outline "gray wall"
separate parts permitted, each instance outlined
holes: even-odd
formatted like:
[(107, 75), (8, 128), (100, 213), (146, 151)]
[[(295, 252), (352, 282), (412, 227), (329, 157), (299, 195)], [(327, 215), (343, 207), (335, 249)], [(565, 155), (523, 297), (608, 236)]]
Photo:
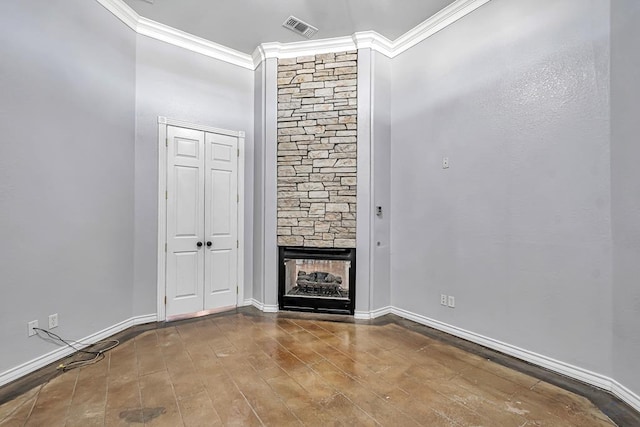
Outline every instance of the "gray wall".
[(59, 328), (54, 332), (71, 339), (79, 339), (132, 317), (134, 173), (135, 34), (95, 1), (3, 0), (0, 4), (0, 125), (3, 134), (0, 149), (0, 225), (2, 245), (0, 262), (2, 297), (0, 301), (0, 373), (57, 347), (36, 337), (27, 338), (27, 322), (36, 319), (42, 328), (48, 328), (47, 315), (59, 313)]
[(263, 62), (263, 70), (265, 77), (264, 91), (265, 101), (263, 106), (265, 124), (262, 145), (262, 150), (264, 164), (262, 181), (264, 194), (263, 218), (263, 228), (265, 236), (263, 241), (264, 245), (262, 249), (263, 261), (263, 271), (262, 275), (264, 300), (259, 302), (264, 303), (271, 312), (278, 305), (278, 270), (277, 266), (278, 260), (277, 231), (277, 94), (277, 59), (270, 58)]
[[(612, 297), (609, 123), (609, 2), (598, 0), (494, 0), (393, 60), (391, 173), (392, 217), (392, 305), (602, 374), (612, 375)], [(456, 296), (456, 309), (439, 306), (440, 293)], [(442, 157), (450, 157), (450, 169), (442, 170)]]
[[(356, 298), (355, 305), (356, 315), (368, 315), (373, 311), (389, 307), (391, 303), (391, 262), (390, 255), (391, 243), (390, 239), (391, 211), (390, 189), (391, 161), (391, 59), (369, 48), (358, 49), (358, 105), (357, 148), (358, 152), (357, 175), (357, 227)], [(376, 216), (375, 206), (383, 206), (383, 216)]]
[(640, 158), (640, 83), (638, 79), (640, 67), (640, 51), (638, 44), (640, 37), (640, 3), (636, 0), (613, 0), (611, 11), (612, 26), (611, 55), (612, 183), (613, 247), (613, 269), (614, 287), (613, 310), (614, 333), (613, 337), (614, 377), (624, 385), (632, 389), (636, 394), (640, 394), (640, 370), (637, 365), (640, 352), (640, 189), (640, 170), (637, 165)]
[[(390, 252), (391, 248), (390, 233), (392, 209), (391, 202), (391, 70), (392, 60), (377, 52), (372, 52), (372, 100), (371, 104), (372, 124), (372, 170), (373, 203), (374, 211), (370, 213), (373, 223), (372, 247), (371, 310), (376, 310), (390, 306), (391, 302)], [(380, 206), (384, 209), (382, 216), (376, 216), (375, 206)]]
[(254, 257), (253, 271), (254, 279), (252, 298), (259, 303), (265, 305), (267, 311), (274, 311), (278, 303), (278, 271), (277, 267), (278, 257), (278, 251), (276, 231), (277, 227), (277, 95), (277, 59), (269, 58), (262, 62), (255, 72), (255, 137), (254, 186), (255, 190), (253, 219), (254, 223), (253, 249)]
[(373, 118), (371, 109), (373, 105), (373, 76), (372, 71), (374, 53), (371, 48), (358, 49), (357, 78), (358, 113), (357, 122), (357, 206), (356, 219), (357, 223), (356, 232), (356, 281), (355, 312), (356, 316), (364, 314), (368, 316), (371, 310), (371, 302), (373, 282), (372, 277), (373, 272), (371, 268), (373, 255), (371, 240), (372, 240), (373, 218), (372, 207), (373, 203), (372, 174), (372, 160), (373, 148), (372, 144), (373, 132), (372, 128)]
[(157, 229), (158, 160), (158, 115), (165, 117), (232, 130), (245, 131), (245, 225), (245, 299), (252, 294), (252, 284), (253, 190), (254, 75), (253, 71), (230, 64), (143, 36), (137, 36), (136, 88), (135, 191), (135, 276), (133, 300), (133, 312), (138, 315), (156, 312), (157, 298)]
[(254, 96), (254, 136), (255, 140), (254, 161), (254, 202), (253, 221), (254, 225), (253, 246), (254, 250), (253, 261), (253, 287), (252, 294), (245, 296), (245, 299), (252, 298), (262, 303), (264, 302), (264, 260), (265, 236), (264, 232), (265, 198), (264, 188), (265, 158), (265, 131), (266, 121), (265, 117), (266, 99), (266, 65), (262, 62), (255, 71)]

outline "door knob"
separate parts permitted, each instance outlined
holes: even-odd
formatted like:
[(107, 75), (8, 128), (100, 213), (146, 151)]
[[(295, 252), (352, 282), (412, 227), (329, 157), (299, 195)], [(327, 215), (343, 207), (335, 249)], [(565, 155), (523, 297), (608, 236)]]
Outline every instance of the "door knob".
[(212, 246), (212, 242), (211, 241), (207, 241), (206, 245), (208, 246), (206, 247), (211, 247)]
[(202, 247), (203, 243), (201, 242), (197, 242), (197, 246), (198, 248)]

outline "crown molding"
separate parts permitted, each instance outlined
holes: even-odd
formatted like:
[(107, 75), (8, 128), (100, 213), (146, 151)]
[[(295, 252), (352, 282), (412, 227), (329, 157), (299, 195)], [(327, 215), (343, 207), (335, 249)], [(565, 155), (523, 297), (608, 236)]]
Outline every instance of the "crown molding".
[(357, 32), (351, 36), (286, 43), (273, 42), (260, 44), (251, 55), (236, 50), (210, 41), (140, 16), (122, 0), (95, 0), (137, 33), (247, 69), (254, 70), (267, 58), (289, 58), (367, 48), (374, 50), (390, 58), (398, 55), (421, 42), (492, 0), (457, 0), (428, 19), (393, 41), (374, 31)]
[(138, 34), (150, 37), (154, 39), (220, 60), (235, 65), (252, 70), (256, 69), (252, 56), (182, 31), (174, 28), (143, 17), (138, 14), (122, 0), (95, 0)]
[(252, 55), (255, 70), (266, 58), (266, 56), (263, 48), (261, 44), (260, 46), (256, 47)]
[(252, 56), (227, 47), (207, 40), (140, 16), (136, 30), (138, 34), (144, 35), (176, 46), (239, 66), (247, 69), (254, 70), (255, 68)]
[(352, 37), (348, 36), (345, 37), (331, 38), (288, 43), (271, 42), (267, 43), (262, 43), (260, 46), (266, 58), (270, 58), (274, 57), (281, 58), (290, 58), (336, 52), (356, 49), (356, 45)]
[(379, 52), (387, 57), (391, 57), (393, 54), (393, 42), (375, 31), (366, 31), (364, 32), (356, 32), (352, 37), (358, 49), (368, 48)]
[(385, 37), (374, 31), (367, 31), (363, 32), (358, 32), (350, 36), (336, 38), (313, 40), (290, 43), (281, 43), (277, 42), (263, 43), (257, 47), (253, 54), (254, 66), (257, 67), (263, 61), (268, 58), (291, 58), (321, 54), (338, 52), (368, 48), (378, 51), (387, 56), (391, 56), (393, 49), (393, 43)]
[(457, 21), (463, 17), (474, 11), (491, 0), (457, 0), (434, 15), (401, 36), (393, 42), (393, 48), (390, 57), (394, 57), (414, 46)]
[(417, 26), (407, 32), (393, 42), (375, 31), (356, 32), (352, 36), (287, 43), (264, 43), (257, 47), (253, 54), (254, 68), (258, 66), (260, 62), (267, 58), (289, 58), (358, 49), (369, 48), (387, 56), (393, 58), (474, 11), (491, 0), (457, 0)]

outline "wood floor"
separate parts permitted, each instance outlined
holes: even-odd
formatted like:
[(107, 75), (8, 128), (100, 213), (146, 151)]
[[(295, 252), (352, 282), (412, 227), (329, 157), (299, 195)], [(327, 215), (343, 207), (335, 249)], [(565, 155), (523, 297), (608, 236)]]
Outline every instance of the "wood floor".
[(612, 421), (585, 398), (392, 322), (384, 324), (363, 324), (327, 321), (317, 316), (271, 316), (239, 311), (146, 331), (122, 343), (97, 364), (65, 372), (29, 390), (0, 406), (0, 426), (102, 426), (135, 425), (168, 426), (211, 426), (226, 425), (249, 426), (356, 426), (612, 426)]

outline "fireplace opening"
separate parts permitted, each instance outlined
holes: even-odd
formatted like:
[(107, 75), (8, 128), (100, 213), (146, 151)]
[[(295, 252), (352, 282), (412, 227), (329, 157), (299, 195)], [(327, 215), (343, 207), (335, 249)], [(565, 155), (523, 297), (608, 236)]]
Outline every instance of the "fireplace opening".
[(285, 310), (323, 312), (337, 314), (353, 314), (355, 298), (355, 249), (331, 248), (279, 247), (279, 309)]

